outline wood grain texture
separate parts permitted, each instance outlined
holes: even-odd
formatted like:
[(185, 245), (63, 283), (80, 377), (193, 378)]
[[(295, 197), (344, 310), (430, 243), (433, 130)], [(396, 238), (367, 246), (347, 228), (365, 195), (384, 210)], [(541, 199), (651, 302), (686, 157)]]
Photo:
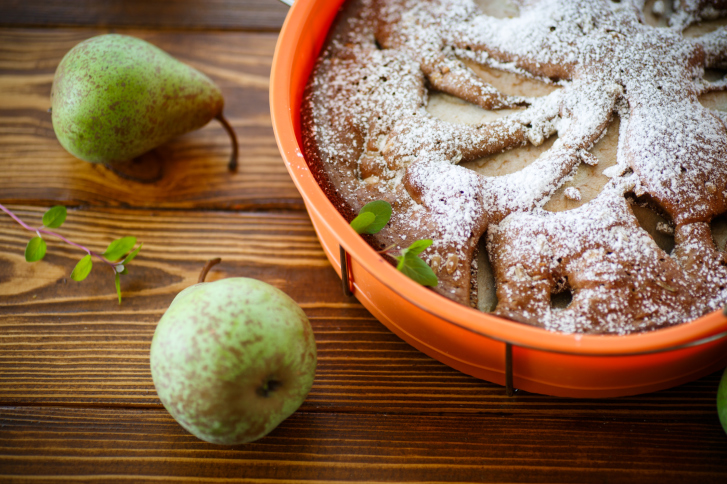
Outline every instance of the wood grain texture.
[(0, 478), (7, 483), (56, 481), (115, 482), (224, 482), (228, 479), (285, 482), (313, 479), (317, 482), (365, 481), (478, 482), (676, 482), (723, 483), (727, 478), (727, 440), (709, 423), (668, 420), (644, 423), (636, 419), (612, 419), (539, 418), (499, 415), (472, 416), (358, 415), (335, 416), (299, 411), (264, 438), (254, 443), (232, 447), (217, 446), (201, 442), (178, 426), (164, 410), (24, 408), (0, 407)]
[(111, 0), (102, 1), (86, 0), (3, 0), (0, 4), (0, 26), (41, 26), (48, 27), (71, 26), (143, 27), (158, 29), (193, 29), (262, 30), (276, 31), (280, 29), (289, 8), (276, 0), (246, 0), (242, 1), (230, 0)]
[[(636, 397), (608, 400), (570, 400), (523, 393), (513, 399), (506, 398), (502, 387), (466, 376), (420, 353), (379, 324), (359, 303), (342, 295), (339, 278), (327, 262), (305, 213), (231, 213), (188, 211), (156, 211), (96, 208), (71, 210), (60, 232), (100, 253), (113, 238), (134, 234), (145, 246), (122, 280), (123, 304), (119, 307), (109, 269), (97, 264), (88, 280), (78, 283), (67, 278), (81, 251), (50, 239), (47, 259), (31, 265), (23, 260), (23, 249), (31, 234), (5, 216), (0, 223), (0, 404), (73, 405), (160, 408), (149, 370), (148, 353), (155, 326), (177, 292), (194, 283), (205, 261), (218, 256), (224, 259), (208, 276), (209, 281), (232, 276), (250, 276), (278, 286), (302, 305), (312, 322), (319, 351), (319, 364), (314, 387), (303, 407), (305, 411), (354, 413), (499, 413), (548, 416), (592, 416), (690, 419), (713, 418), (718, 374), (671, 390)], [(13, 205), (14, 212), (31, 225), (39, 226), (43, 208)]]
[(237, 173), (229, 173), (225, 167), (231, 151), (229, 139), (221, 126), (215, 120), (200, 130), (181, 136), (145, 156), (161, 160), (164, 176), (156, 183), (141, 183), (123, 179), (104, 166), (80, 161), (65, 151), (56, 139), (48, 112), (53, 74), (64, 54), (80, 41), (109, 31), (105, 30), (48, 30), (0, 29), (0, 167), (3, 177), (0, 187), (0, 202), (62, 203), (68, 205), (122, 206), (164, 208), (227, 209), (303, 209), (303, 203), (280, 157), (272, 130), (268, 100), (269, 73), (276, 39), (275, 34), (226, 32), (164, 33), (145, 31), (122, 31), (149, 41), (210, 76), (220, 87), (225, 98), (225, 114), (236, 131), (240, 142), (240, 168)]

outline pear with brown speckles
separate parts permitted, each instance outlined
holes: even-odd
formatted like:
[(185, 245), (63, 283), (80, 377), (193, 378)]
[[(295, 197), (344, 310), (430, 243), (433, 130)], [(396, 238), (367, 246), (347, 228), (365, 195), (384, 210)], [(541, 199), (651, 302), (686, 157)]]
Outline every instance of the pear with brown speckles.
[(299, 408), (312, 386), (317, 361), (315, 340), (309, 321), (300, 307), (283, 292), (261, 281), (247, 278), (229, 278), (192, 286), (179, 293), (159, 322), (151, 345), (150, 358), (152, 376), (158, 395), (165, 407), (182, 426), (200, 439), (217, 444), (234, 445), (253, 441), (267, 434)]
[[(174, 137), (202, 127), (214, 118), (218, 118), (233, 139), (233, 152), (236, 144), (233, 133), (222, 116), (224, 101), (220, 90), (213, 81), (197, 70), (179, 61), (146, 41), (125, 35), (108, 34), (91, 38), (78, 44), (66, 54), (56, 70), (51, 91), (52, 119), (54, 130), (62, 146), (73, 155), (88, 162), (114, 165), (131, 160), (165, 143)], [(231, 161), (231, 169), (235, 168), (236, 161)]]

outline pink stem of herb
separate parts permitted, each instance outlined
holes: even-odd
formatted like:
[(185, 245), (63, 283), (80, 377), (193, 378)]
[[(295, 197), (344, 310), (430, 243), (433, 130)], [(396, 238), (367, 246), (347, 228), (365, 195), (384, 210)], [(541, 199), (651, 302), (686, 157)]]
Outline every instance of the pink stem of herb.
[(396, 247), (396, 244), (393, 244), (381, 250), (377, 251), (377, 253), (382, 254), (389, 254), (390, 250)]
[(106, 264), (114, 268), (117, 264), (110, 261), (101, 255), (92, 251), (89, 249), (79, 244), (73, 242), (61, 235), (47, 229), (41, 228), (37, 229), (28, 225), (24, 222), (11, 211), (1, 204), (0, 205), (0, 210), (4, 211), (7, 214), (20, 225), (28, 231), (50, 235), (58, 238), (70, 245), (78, 248), (84, 251), (88, 254), (96, 257)]

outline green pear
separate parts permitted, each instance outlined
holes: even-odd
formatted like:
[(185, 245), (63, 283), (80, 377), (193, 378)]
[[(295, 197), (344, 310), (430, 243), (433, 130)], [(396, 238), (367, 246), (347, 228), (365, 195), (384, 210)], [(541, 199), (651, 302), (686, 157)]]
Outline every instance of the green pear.
[[(222, 116), (224, 101), (219, 88), (206, 76), (197, 70), (175, 59), (160, 49), (143, 40), (125, 35), (108, 34), (91, 38), (78, 44), (66, 54), (56, 70), (51, 91), (52, 119), (54, 130), (62, 146), (73, 155), (85, 161), (112, 165), (131, 160), (179, 135), (202, 127), (214, 118), (218, 118), (233, 138), (233, 152), (236, 145), (234, 134)], [(234, 169), (234, 160), (229, 169)]]
[(263, 437), (299, 408), (312, 386), (317, 361), (314, 335), (306, 315), (293, 300), (281, 291), (261, 281), (247, 278), (229, 278), (213, 282), (196, 284), (179, 293), (159, 322), (152, 341), (150, 353), (151, 372), (158, 395), (165, 407), (181, 426), (202, 440), (217, 444), (232, 445), (249, 442)]

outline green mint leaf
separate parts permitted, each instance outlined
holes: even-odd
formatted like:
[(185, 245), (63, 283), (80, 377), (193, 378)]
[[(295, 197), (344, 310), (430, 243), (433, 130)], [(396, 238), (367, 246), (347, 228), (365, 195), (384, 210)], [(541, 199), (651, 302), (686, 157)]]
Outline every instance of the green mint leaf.
[(417, 256), (427, 248), (432, 245), (433, 241), (429, 239), (419, 240), (414, 242), (407, 248), (402, 250), (402, 255), (407, 256), (408, 254), (412, 255)]
[(45, 256), (47, 248), (46, 242), (40, 237), (36, 236), (30, 240), (26, 246), (25, 253), (25, 258), (27, 262), (33, 262), (41, 260)]
[(136, 256), (139, 252), (143, 245), (143, 243), (141, 243), (138, 248), (135, 249), (131, 254), (126, 257), (122, 263), (124, 265), (126, 265), (130, 263)]
[(110, 261), (116, 261), (129, 252), (133, 248), (136, 243), (136, 237), (124, 237), (113, 241), (107, 248), (103, 255), (105, 257)]
[(364, 232), (359, 232), (357, 233), (377, 234), (389, 221), (392, 214), (392, 207), (387, 201), (377, 200), (364, 205), (360, 211), (359, 216), (364, 213), (372, 213), (375, 217), (374, 221), (370, 223)]
[(426, 262), (417, 256), (427, 248), (432, 245), (433, 241), (429, 239), (424, 239), (413, 242), (408, 248), (402, 249), (400, 256), (393, 256), (398, 262), (397, 269), (421, 285), (435, 287), (438, 285), (438, 280), (436, 275)]
[(404, 266), (404, 261), (405, 257), (392, 255), (392, 257), (398, 261), (398, 262), (396, 269), (401, 272)]
[(362, 212), (355, 218), (351, 221), (350, 225), (358, 234), (367, 233), (372, 223), (374, 223), (376, 217), (373, 213), (369, 212)]
[(115, 285), (118, 296), (118, 301), (120, 305), (121, 303), (121, 299), (120, 280), (120, 273), (116, 272), (115, 275)]
[(53, 207), (44, 213), (42, 220), (43, 225), (48, 228), (57, 228), (61, 226), (65, 220), (67, 215), (67, 211), (66, 207), (58, 205)]
[(413, 280), (421, 285), (435, 287), (438, 285), (438, 280), (436, 275), (425, 261), (410, 252), (406, 255), (402, 257), (399, 266), (396, 268)]
[(77, 264), (73, 270), (70, 277), (74, 280), (79, 282), (85, 279), (89, 274), (92, 268), (92, 264), (91, 255), (89, 254), (82, 258)]

